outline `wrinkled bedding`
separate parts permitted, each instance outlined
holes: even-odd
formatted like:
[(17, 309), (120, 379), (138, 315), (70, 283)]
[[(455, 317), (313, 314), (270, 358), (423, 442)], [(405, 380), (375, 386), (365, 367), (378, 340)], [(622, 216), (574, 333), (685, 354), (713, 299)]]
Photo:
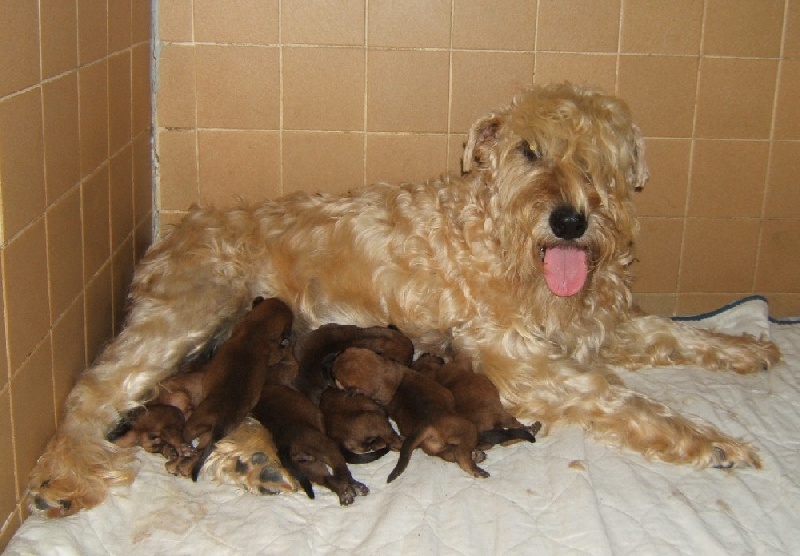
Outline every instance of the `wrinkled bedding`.
[(767, 373), (745, 376), (689, 368), (620, 372), (626, 383), (684, 413), (708, 420), (727, 432), (752, 442), (759, 448), (765, 468), (728, 471), (668, 465), (597, 443), (577, 427), (557, 427), (536, 443), (493, 448), (482, 466), (492, 474), (487, 480), (472, 479), (455, 465), (416, 452), (406, 472), (390, 485), (385, 480), (396, 461), (396, 453), (364, 466), (350, 466), (355, 478), (371, 487), (371, 494), (344, 508), (332, 492), (316, 487), (316, 501), (301, 494), (261, 497), (208, 481), (193, 482), (167, 474), (160, 457), (141, 452), (141, 473), (131, 486), (118, 490), (101, 506), (61, 520), (28, 517), (9, 544), (5, 554), (80, 555), (229, 554), (637, 554), (798, 554), (800, 543), (800, 322), (769, 320), (766, 300), (755, 296), (693, 320), (696, 325), (727, 331), (770, 335), (783, 351), (783, 361)]

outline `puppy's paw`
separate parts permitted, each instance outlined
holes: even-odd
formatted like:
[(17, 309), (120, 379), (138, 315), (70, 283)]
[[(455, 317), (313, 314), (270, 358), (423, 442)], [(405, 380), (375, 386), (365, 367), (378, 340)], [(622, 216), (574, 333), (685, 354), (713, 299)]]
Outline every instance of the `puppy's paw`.
[(206, 461), (200, 474), (226, 484), (232, 484), (255, 494), (274, 494), (297, 491), (298, 487), (296, 482), (281, 464), (269, 432), (256, 421), (248, 418), (237, 428), (218, 442)]

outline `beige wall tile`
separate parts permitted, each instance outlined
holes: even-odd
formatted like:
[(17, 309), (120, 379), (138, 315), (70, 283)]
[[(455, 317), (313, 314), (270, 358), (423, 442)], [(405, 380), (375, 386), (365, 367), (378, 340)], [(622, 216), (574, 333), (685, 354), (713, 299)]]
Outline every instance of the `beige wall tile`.
[(278, 0), (238, 0), (234, 5), (216, 0), (194, 0), (194, 37), (196, 41), (203, 42), (266, 44), (278, 43), (278, 25), (279, 17)]
[(187, 42), (192, 40), (193, 36), (193, 28), (192, 24), (193, 14), (192, 0), (172, 0), (158, 2), (158, 38), (163, 41)]
[(151, 217), (153, 209), (153, 179), (152, 156), (152, 142), (149, 135), (140, 135), (133, 142), (133, 176), (134, 216), (136, 225)]
[(63, 414), (64, 408), (64, 401), (79, 375), (86, 366), (85, 351), (84, 306), (83, 296), (79, 296), (54, 325), (52, 330), (53, 358), (53, 376), (56, 405), (55, 411), (57, 417)]
[(283, 53), (283, 128), (294, 130), (336, 130), (353, 131), (364, 130), (365, 54), (364, 49), (336, 48), (284, 48)]
[(236, 129), (277, 129), (279, 124), (279, 67), (278, 50), (274, 48), (245, 46), (201, 46), (196, 47), (197, 82), (197, 119), (199, 127), (210, 127)]
[(436, 135), (371, 135), (367, 138), (367, 156), (366, 179), (367, 183), (385, 181), (393, 183), (406, 182), (422, 182), (440, 176), (445, 172), (447, 163), (447, 137)]
[(305, 191), (339, 193), (364, 185), (364, 134), (358, 134), (297, 132), (284, 134), (283, 143), (283, 170), (284, 192)]
[(671, 316), (675, 315), (677, 300), (677, 294), (636, 293), (634, 296), (634, 302), (638, 304), (645, 313), (650, 314), (664, 316)]
[(765, 139), (769, 137), (774, 99), (777, 65), (776, 60), (702, 58), (698, 89), (696, 124), (697, 137), (714, 138)]
[(162, 210), (175, 210), (186, 209), (191, 204), (199, 201), (198, 165), (197, 148), (197, 131), (171, 130), (159, 131), (159, 169), (160, 185), (159, 192), (160, 206)]
[(624, 5), (622, 25), (621, 52), (630, 53), (672, 54), (685, 55), (699, 54), (703, 15), (703, 0), (677, 0), (667, 3), (660, 0), (626, 0)]
[(108, 66), (109, 114), (109, 149), (111, 154), (118, 152), (121, 148), (129, 143), (131, 139), (131, 112), (132, 108), (131, 85), (131, 58), (129, 50), (109, 58)]
[(101, 352), (104, 345), (111, 337), (113, 333), (113, 302), (111, 264), (104, 266), (88, 283), (86, 287), (84, 305), (86, 328), (86, 360), (92, 362)]
[(135, 262), (138, 262), (146, 252), (152, 243), (154, 237), (153, 230), (153, 217), (149, 215), (138, 224), (134, 232), (134, 250)]
[(365, 2), (361, 0), (341, 0), (337, 2), (326, 0), (281, 0), (281, 39), (284, 44), (340, 45), (351, 46), (363, 46), (365, 42)]
[(109, 53), (114, 53), (130, 47), (132, 43), (132, 39), (131, 2), (141, 2), (141, 0), (112, 0), (108, 2), (108, 49)]
[(10, 402), (10, 392), (6, 389), (0, 389), (0, 516), (7, 516), (15, 510), (17, 496), (14, 455), (13, 450), (14, 446)]
[(756, 271), (755, 290), (766, 292), (800, 293), (800, 273), (797, 272), (798, 248), (800, 244), (800, 220), (764, 220), (760, 244), (760, 254)]
[[(8, 354), (6, 340), (6, 332), (5, 303), (2, 295), (0, 295), (0, 326), (2, 326), (0, 336), (0, 391), (6, 388), (10, 375), (7, 362), (7, 356)], [(3, 261), (3, 257), (0, 255), (0, 292), (3, 291), (4, 283)]]
[(450, 134), (448, 138), (448, 148), (447, 169), (447, 173), (452, 175), (459, 176), (462, 174), (463, 165), (462, 161), (464, 148), (466, 141), (466, 133), (462, 133), (458, 134)]
[(679, 292), (702, 292), (707, 293), (718, 292), (747, 292), (752, 288), (760, 224), (756, 219), (722, 219), (698, 218), (687, 220), (679, 281)]
[(771, 165), (766, 195), (765, 216), (769, 218), (800, 218), (800, 183), (797, 178), (800, 174), (800, 142), (774, 142), (772, 149)]
[(440, 132), (447, 132), (449, 57), (448, 52), (430, 51), (375, 51), (368, 54), (367, 129), (373, 131)]
[(80, 190), (76, 187), (57, 202), (46, 214), (46, 222), (48, 238), (47, 245), (49, 274), (50, 308), (50, 318), (53, 323), (67, 308), (81, 292), (83, 287), (83, 239), (80, 225), (81, 219), (81, 207)]
[[(452, 94), (450, 122), (451, 132), (466, 132), (475, 120), (493, 110), (508, 103), (513, 97), (531, 86), (534, 66), (534, 55), (530, 53), (486, 52), (477, 52), (455, 51), (452, 60)], [(483, 82), (493, 84), (488, 87), (476, 86), (478, 75)]]
[(44, 118), (44, 144), (46, 191), (47, 204), (52, 203), (78, 182), (80, 178), (79, 117), (78, 81), (76, 72), (70, 72), (55, 80), (46, 83), (42, 85)]
[(152, 2), (137, 0), (132, 0), (131, 9), (131, 26), (132, 40), (133, 44), (141, 43), (150, 41), (152, 24), (152, 12), (153, 6)]
[(616, 91), (617, 73), (617, 55), (585, 53), (554, 53), (546, 52), (536, 54), (536, 61), (535, 82), (539, 84), (558, 83), (566, 81), (580, 85), (598, 88), (612, 94)]
[(800, 294), (790, 294), (769, 294), (768, 298), (769, 304), (770, 316), (777, 318), (800, 317)]
[(796, 140), (800, 139), (800, 103), (798, 99), (800, 95), (800, 58), (791, 60), (783, 60), (778, 93), (777, 110), (775, 122), (775, 139), (791, 139)]
[(369, 0), (368, 5), (368, 43), (370, 47), (405, 47), (428, 48), (447, 48), (450, 44), (451, 0), (407, 0), (403, 2), (394, 2), (390, 0)]
[(536, 3), (529, 0), (508, 0), (501, 6), (480, 0), (455, 0), (453, 12), (453, 48), (500, 50), (533, 51), (535, 42), (536, 16)]
[(0, 96), (26, 88), (38, 82), (40, 78), (40, 45), (38, 40), (39, 26), (38, 7), (36, 2), (1, 2), (0, 7), (0, 19), (3, 23), (4, 31), (0, 43)]
[(199, 154), (199, 185), (201, 202), (224, 206), (238, 205), (237, 197), (242, 197), (249, 202), (253, 202), (280, 195), (280, 172), (279, 139), (277, 133), (260, 131), (210, 131), (202, 130), (198, 132)]
[(110, 255), (109, 186), (109, 166), (104, 166), (101, 170), (94, 174), (81, 184), (81, 194), (84, 254), (84, 279), (87, 280), (95, 274), (108, 259)]
[(698, 315), (713, 311), (728, 304), (747, 296), (747, 293), (742, 292), (738, 293), (682, 293), (678, 295), (677, 307), (676, 314), (682, 316), (691, 316)]
[(132, 49), (131, 85), (132, 89), (131, 124), (132, 135), (135, 136), (150, 129), (152, 116), (152, 96), (150, 71), (151, 49), (149, 43), (142, 43)]
[(645, 136), (668, 137), (691, 137), (694, 116), (697, 68), (697, 59), (690, 57), (664, 56), (645, 56), (631, 55), (620, 58), (619, 81), (619, 93), (628, 103)]
[(634, 194), (634, 200), (636, 204), (638, 214), (642, 216), (676, 217), (685, 215), (691, 150), (691, 141), (678, 139), (645, 139), (645, 156), (650, 172), (650, 179), (642, 190)]
[(100, 59), (108, 54), (108, 17), (107, 0), (77, 0), (78, 10), (78, 51), (80, 64), (85, 65)]
[(800, 1), (796, 0), (788, 0), (788, 8), (787, 21), (785, 27), (785, 38), (783, 55), (787, 57), (794, 58), (800, 57)]
[[(40, 0), (41, 61), (43, 78), (48, 78), (77, 67), (77, 11), (76, 2), (59, 0)], [(20, 4), (36, 5), (32, 2), (20, 2)], [(27, 38), (35, 38), (35, 34)]]
[(46, 336), (50, 325), (49, 310), (47, 252), (44, 219), (39, 219), (8, 244), (3, 253), (4, 284), (6, 297), (7, 332), (10, 371), (14, 372), (31, 353), (36, 345)]
[(2, 191), (4, 237), (8, 240), (41, 213), (45, 207), (45, 195), (43, 161), (44, 156), (42, 120), (42, 104), (41, 89), (37, 87), (26, 92), (0, 101), (0, 187)]
[(766, 180), (769, 146), (768, 142), (700, 140), (695, 143), (695, 147), (688, 208), (688, 216), (725, 217), (760, 217), (762, 209)]
[(618, 48), (620, 17), (620, 0), (540, 0), (537, 42), (537, 49), (545, 51), (578, 52), (616, 52)]
[(112, 251), (117, 250), (120, 246), (132, 233), (134, 225), (133, 185), (132, 146), (128, 145), (113, 157), (110, 161), (110, 203), (111, 247)]
[(17, 487), (18, 492), (22, 493), (26, 486), (29, 473), (44, 447), (55, 431), (56, 422), (53, 403), (52, 354), (49, 335), (46, 340), (41, 343), (13, 377), (11, 385), (12, 417), (17, 432), (15, 440)]
[(80, 138), (80, 164), (82, 177), (87, 176), (108, 158), (108, 73), (106, 60), (82, 68), (79, 72)]
[(740, 0), (733, 2), (726, 0), (707, 0), (703, 54), (713, 55), (736, 56), (777, 57), (780, 52), (785, 0)]
[(162, 48), (159, 60), (159, 75), (158, 86), (156, 90), (156, 117), (157, 125), (164, 127), (193, 127), (197, 126), (196, 115), (197, 109), (195, 83), (195, 48), (191, 46), (166, 44)]
[(128, 307), (128, 301), (127, 297), (134, 273), (134, 240), (132, 235), (120, 246), (120, 248), (114, 255), (112, 261), (112, 297), (113, 305), (112, 309), (113, 323), (113, 335), (119, 334), (123, 327)]
[(641, 229), (636, 247), (636, 256), (637, 262), (633, 268), (636, 278), (634, 285), (634, 291), (638, 292), (661, 293), (671, 293), (677, 291), (678, 275), (683, 235), (683, 219), (671, 219), (649, 218), (640, 218)]

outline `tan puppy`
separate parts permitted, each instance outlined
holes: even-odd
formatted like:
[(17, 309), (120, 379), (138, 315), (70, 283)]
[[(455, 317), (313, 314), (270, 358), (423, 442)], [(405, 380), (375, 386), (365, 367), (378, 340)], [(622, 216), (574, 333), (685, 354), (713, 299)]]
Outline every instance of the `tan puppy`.
[(401, 434), (405, 436), (397, 465), (388, 477), (388, 482), (393, 481), (407, 467), (412, 453), (419, 446), (429, 455), (437, 456), (449, 462), (455, 462), (466, 472), (476, 477), (489, 477), (488, 473), (476, 465), (476, 460), (481, 461), (486, 456), (477, 449), (477, 430), (474, 424), (456, 414), (453, 396), (447, 389), (431, 379), (409, 368), (381, 357), (370, 350), (350, 347), (338, 357), (333, 368), (333, 377), (341, 387), (355, 389), (387, 407), (389, 415), (397, 424)]
[(423, 354), (413, 363), (413, 368), (444, 386), (453, 394), (456, 412), (476, 425), (478, 432), (479, 443), (478, 448), (485, 450), (496, 444), (506, 445), (521, 441), (535, 442), (535, 435), (541, 428), (541, 424), (537, 421), (530, 426), (525, 426), (510, 414), (502, 405), (497, 387), (485, 375), (473, 372), (471, 360), (463, 355), (457, 355), (450, 361), (445, 363), (443, 359), (429, 354)]
[(145, 450), (151, 453), (159, 453), (165, 456), (168, 461), (173, 461), (179, 457), (188, 457), (195, 453), (193, 449), (183, 441), (182, 433), (185, 420), (184, 415), (181, 410), (171, 404), (148, 404), (132, 413), (116, 434), (110, 434), (108, 439), (123, 447), (141, 446)]
[(401, 450), (402, 440), (390, 424), (386, 410), (364, 394), (330, 388), (322, 393), (319, 406), (324, 418), (325, 429), (329, 437), (338, 443), (346, 461), (350, 463), (367, 463), (383, 456), (390, 450)]

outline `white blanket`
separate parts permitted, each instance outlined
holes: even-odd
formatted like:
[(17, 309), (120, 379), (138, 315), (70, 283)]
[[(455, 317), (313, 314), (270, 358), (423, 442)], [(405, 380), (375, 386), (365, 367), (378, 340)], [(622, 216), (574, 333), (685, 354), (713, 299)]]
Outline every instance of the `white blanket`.
[(207, 481), (196, 483), (167, 474), (160, 457), (141, 453), (141, 472), (132, 486), (117, 490), (102, 506), (59, 521), (30, 516), (9, 543), (6, 554), (155, 555), (300, 554), (637, 554), (797, 554), (800, 549), (800, 323), (785, 324), (768, 321), (765, 300), (753, 297), (699, 320), (697, 324), (727, 331), (769, 334), (780, 346), (784, 360), (767, 373), (744, 376), (690, 368), (650, 370), (622, 375), (627, 384), (681, 411), (712, 422), (726, 432), (753, 442), (760, 450), (765, 468), (727, 471), (649, 462), (636, 453), (609, 448), (593, 440), (577, 427), (558, 427), (535, 443), (493, 448), (482, 466), (492, 474), (488, 479), (472, 479), (456, 466), (415, 452), (407, 471), (391, 484), (385, 482), (398, 457), (393, 453), (371, 464), (351, 467), (354, 477), (371, 488), (370, 494), (343, 508), (334, 494), (318, 486), (316, 501), (301, 494), (261, 497)]

